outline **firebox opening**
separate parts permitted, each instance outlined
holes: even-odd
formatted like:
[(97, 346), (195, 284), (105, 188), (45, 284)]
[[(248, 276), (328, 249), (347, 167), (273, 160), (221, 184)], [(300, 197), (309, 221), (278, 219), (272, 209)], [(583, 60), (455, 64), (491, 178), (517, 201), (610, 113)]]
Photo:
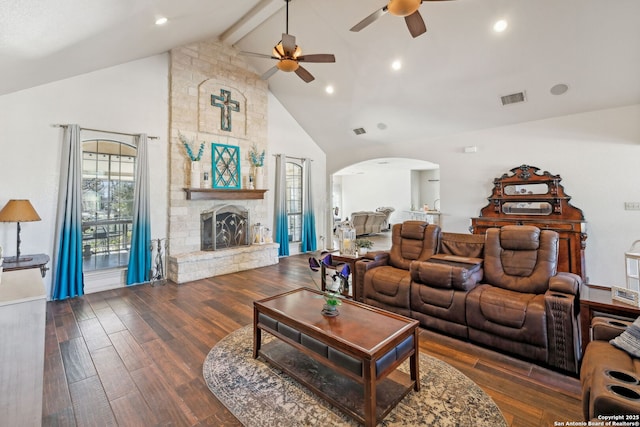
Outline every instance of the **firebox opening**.
[(231, 248), (241, 246), (246, 246), (250, 244), (249, 237), (249, 212), (245, 208), (234, 205), (223, 205), (201, 213), (201, 250), (206, 251), (213, 251)]

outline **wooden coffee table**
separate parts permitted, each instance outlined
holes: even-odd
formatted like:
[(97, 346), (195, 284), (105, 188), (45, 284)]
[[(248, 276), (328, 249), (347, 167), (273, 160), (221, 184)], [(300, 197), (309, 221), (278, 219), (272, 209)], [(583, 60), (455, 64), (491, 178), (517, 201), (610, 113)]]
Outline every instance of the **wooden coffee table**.
[[(254, 357), (262, 357), (353, 418), (367, 426), (376, 426), (411, 389), (419, 391), (419, 322), (415, 320), (349, 300), (343, 300), (337, 317), (324, 317), (321, 312), (324, 301), (320, 292), (309, 288), (303, 288), (254, 302)], [(403, 373), (396, 368), (409, 357), (411, 374)], [(278, 338), (263, 345), (262, 330)]]

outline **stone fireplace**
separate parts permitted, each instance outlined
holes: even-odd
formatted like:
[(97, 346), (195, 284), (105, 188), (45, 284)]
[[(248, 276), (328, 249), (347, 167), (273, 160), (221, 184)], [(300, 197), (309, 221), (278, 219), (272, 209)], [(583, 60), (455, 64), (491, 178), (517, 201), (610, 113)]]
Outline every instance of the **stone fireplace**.
[[(229, 273), (271, 265), (278, 263), (278, 243), (251, 244), (250, 233), (255, 223), (267, 224), (273, 221), (269, 214), (271, 208), (264, 197), (246, 197), (242, 190), (230, 188), (228, 192), (211, 193), (215, 170), (212, 165), (215, 159), (211, 143), (215, 143), (239, 148), (238, 170), (241, 182), (246, 181), (251, 171), (251, 165), (247, 153), (255, 146), (259, 151), (268, 149), (268, 85), (238, 55), (238, 51), (216, 40), (206, 40), (172, 49), (170, 55), (169, 215), (167, 268), (168, 278), (178, 284)], [(208, 189), (198, 187), (197, 197), (187, 197), (185, 190), (191, 188), (191, 162), (180, 135), (192, 142), (192, 149), (196, 152), (199, 144), (204, 144), (199, 169), (211, 173)], [(229, 117), (224, 116), (224, 109), (212, 104), (212, 96), (220, 96), (225, 90), (238, 106), (237, 110), (227, 111)], [(267, 164), (263, 173), (268, 177)]]
[(205, 211), (200, 214), (201, 229), (201, 251), (214, 251), (249, 245), (249, 211), (241, 206), (231, 205), (222, 205), (209, 210)]

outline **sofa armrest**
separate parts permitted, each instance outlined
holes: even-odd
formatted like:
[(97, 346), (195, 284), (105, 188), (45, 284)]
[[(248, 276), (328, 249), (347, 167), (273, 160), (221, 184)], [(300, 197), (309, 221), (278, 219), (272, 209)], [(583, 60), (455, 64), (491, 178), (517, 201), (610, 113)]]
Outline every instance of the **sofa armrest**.
[(609, 341), (622, 333), (633, 322), (620, 319), (602, 316), (597, 316), (592, 319), (591, 326), (592, 340), (597, 341)]
[(379, 261), (386, 259), (385, 264), (385, 265), (388, 264), (389, 252), (390, 251), (370, 251), (365, 254), (363, 254), (363, 258), (372, 260)]
[(380, 251), (376, 252), (370, 252), (365, 255), (364, 259), (360, 260), (355, 263), (355, 282), (357, 289), (352, 290), (356, 300), (362, 302), (362, 297), (364, 294), (364, 277), (366, 272), (374, 268), (386, 265), (388, 265), (389, 257), (389, 253), (385, 251)]
[(574, 295), (578, 296), (582, 286), (582, 282), (581, 277), (577, 275), (572, 273), (564, 272), (558, 272), (556, 276), (551, 277), (549, 281), (549, 290), (553, 292), (558, 292), (563, 294), (567, 294)]
[(428, 261), (413, 261), (410, 265), (410, 271), (411, 277), (414, 282), (437, 288), (453, 289), (465, 291), (469, 291), (476, 287), (477, 283), (482, 279), (483, 271), (479, 263), (468, 268), (453, 264), (438, 263), (432, 262)]
[(580, 321), (579, 314), (579, 296), (551, 289), (544, 294), (545, 310), (547, 318), (547, 332), (549, 355), (548, 363), (556, 367), (575, 373), (579, 373), (579, 364), (582, 354)]

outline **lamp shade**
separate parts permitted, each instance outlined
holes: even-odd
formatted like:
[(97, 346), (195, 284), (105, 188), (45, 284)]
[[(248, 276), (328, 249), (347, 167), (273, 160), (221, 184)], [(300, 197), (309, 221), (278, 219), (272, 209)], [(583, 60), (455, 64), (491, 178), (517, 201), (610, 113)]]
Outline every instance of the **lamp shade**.
[(0, 222), (21, 222), (40, 221), (41, 219), (33, 207), (29, 200), (10, 199), (0, 212)]

